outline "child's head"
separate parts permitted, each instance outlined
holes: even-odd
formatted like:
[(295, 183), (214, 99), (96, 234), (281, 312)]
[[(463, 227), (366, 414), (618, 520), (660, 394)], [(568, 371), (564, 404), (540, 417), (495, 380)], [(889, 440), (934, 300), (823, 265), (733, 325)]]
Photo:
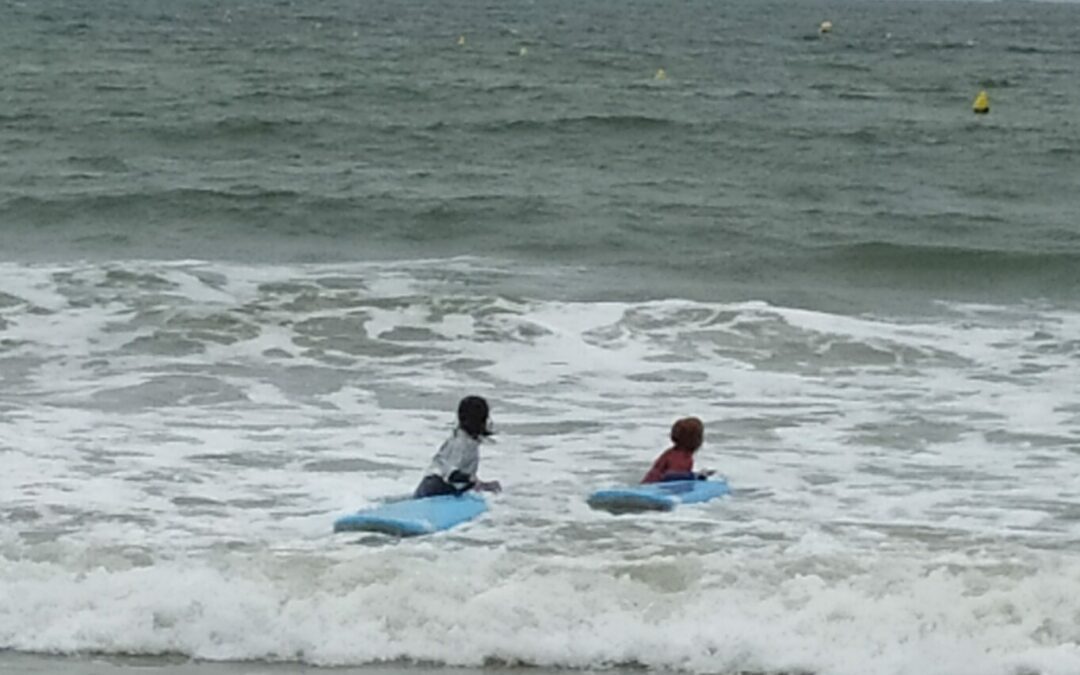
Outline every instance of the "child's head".
[(473, 437), (488, 436), (492, 434), (489, 423), (489, 408), (485, 399), (478, 396), (467, 396), (460, 401), (458, 408), (458, 421), (460, 428)]
[(699, 449), (703, 442), (704, 427), (700, 419), (693, 417), (688, 417), (677, 420), (672, 427), (671, 432), (671, 439), (676, 447), (690, 452), (694, 452)]

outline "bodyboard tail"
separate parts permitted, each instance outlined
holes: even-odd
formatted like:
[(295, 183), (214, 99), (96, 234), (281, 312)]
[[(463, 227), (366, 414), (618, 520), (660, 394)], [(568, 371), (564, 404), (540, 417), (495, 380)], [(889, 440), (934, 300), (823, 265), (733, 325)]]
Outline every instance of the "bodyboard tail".
[(473, 519), (488, 510), (484, 498), (471, 492), (460, 495), (447, 495), (390, 502), (341, 517), (334, 522), (334, 532), (373, 532), (403, 537), (417, 536), (445, 530)]
[(728, 484), (723, 480), (688, 480), (664, 482), (612, 488), (596, 491), (587, 497), (587, 503), (593, 508), (618, 514), (651, 511), (670, 511), (679, 505), (704, 502), (729, 493)]

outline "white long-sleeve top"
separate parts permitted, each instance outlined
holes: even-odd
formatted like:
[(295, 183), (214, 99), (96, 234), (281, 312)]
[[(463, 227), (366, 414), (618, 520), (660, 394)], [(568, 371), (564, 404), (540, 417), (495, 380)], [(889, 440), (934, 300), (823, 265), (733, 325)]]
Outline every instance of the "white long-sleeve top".
[(438, 475), (446, 481), (454, 471), (459, 471), (475, 480), (477, 475), (479, 463), (479, 451), (480, 441), (460, 428), (456, 428), (450, 438), (445, 441), (434, 456), (426, 475)]

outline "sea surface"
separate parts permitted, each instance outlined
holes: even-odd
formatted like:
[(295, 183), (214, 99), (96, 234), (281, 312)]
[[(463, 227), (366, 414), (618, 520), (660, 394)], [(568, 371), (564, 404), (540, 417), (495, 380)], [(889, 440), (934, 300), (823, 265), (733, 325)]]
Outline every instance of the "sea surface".
[[(1080, 656), (1080, 4), (935, 1), (611, 0), (399, 1), (0, 0), (0, 671), (44, 675), (355, 673), (501, 675), (525, 665), (544, 672), (867, 675), (1076, 675)], [(504, 484), (484, 517), (446, 533), (409, 540), (330, 532), (335, 517), (410, 492), (453, 423), (457, 399), (474, 392), (490, 399), (498, 436), (483, 448), (481, 476)], [(618, 517), (590, 510), (583, 499), (594, 488), (637, 482), (684, 414), (706, 421), (698, 467), (715, 469), (733, 485), (731, 497), (666, 513)], [(971, 113), (978, 91), (988, 91), (991, 113)]]

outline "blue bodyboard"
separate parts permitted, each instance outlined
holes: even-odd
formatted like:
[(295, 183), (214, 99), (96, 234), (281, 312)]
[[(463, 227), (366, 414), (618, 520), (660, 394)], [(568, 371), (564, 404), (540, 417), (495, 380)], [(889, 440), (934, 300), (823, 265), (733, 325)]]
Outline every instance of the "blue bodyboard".
[(377, 532), (402, 537), (422, 535), (448, 529), (478, 516), (488, 509), (484, 498), (472, 492), (467, 492), (459, 496), (448, 495), (391, 502), (342, 517), (334, 522), (334, 532), (360, 531), (365, 532)]
[(670, 511), (680, 504), (688, 504), (704, 502), (729, 493), (729, 487), (723, 479), (714, 480), (687, 480), (653, 483), (599, 490), (589, 495), (587, 502), (593, 508), (618, 513), (625, 513), (655, 510)]

